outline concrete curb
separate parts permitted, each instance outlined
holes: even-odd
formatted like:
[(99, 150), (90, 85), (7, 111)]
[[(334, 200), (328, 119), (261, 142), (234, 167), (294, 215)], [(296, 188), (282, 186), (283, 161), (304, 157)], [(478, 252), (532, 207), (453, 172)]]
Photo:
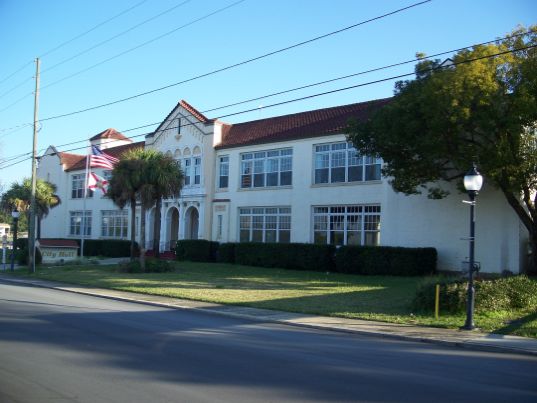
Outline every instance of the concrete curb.
[[(537, 340), (515, 336), (507, 336), (475, 332), (460, 334), (453, 330), (404, 325), (388, 324), (379, 322), (315, 316), (245, 307), (241, 307), (164, 297), (105, 289), (98, 289), (64, 283), (41, 280), (10, 278), (0, 273), (0, 280), (11, 283), (22, 284), (120, 301), (136, 303), (172, 309), (194, 310), (210, 314), (238, 318), (258, 322), (267, 322), (297, 327), (359, 335), (432, 344), (455, 347), (476, 351), (517, 354), (537, 356)], [(335, 325), (331, 323), (338, 320), (348, 323), (345, 325)], [(390, 327), (391, 332), (379, 330), (383, 326)], [(526, 347), (516, 346), (518, 342)], [(408, 334), (408, 330), (412, 330), (412, 334)], [(162, 301), (167, 299), (174, 302)]]

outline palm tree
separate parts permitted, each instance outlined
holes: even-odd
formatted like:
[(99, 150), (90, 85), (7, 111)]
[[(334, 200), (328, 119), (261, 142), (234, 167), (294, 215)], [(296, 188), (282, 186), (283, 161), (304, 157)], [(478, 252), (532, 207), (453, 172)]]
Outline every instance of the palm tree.
[[(145, 270), (145, 214), (146, 210), (156, 204), (156, 208), (154, 246), (155, 256), (159, 257), (160, 227), (160, 208), (164, 197), (178, 196), (183, 184), (183, 175), (178, 162), (172, 158), (152, 149), (135, 149), (124, 154), (121, 160), (112, 172), (110, 183), (109, 195), (116, 204), (122, 208), (128, 203), (131, 207), (131, 217), (134, 217), (136, 201), (140, 201), (141, 209), (140, 232), (140, 264)], [(131, 243), (134, 231), (131, 219)]]
[(177, 160), (160, 152), (156, 152), (150, 156), (149, 161), (148, 171), (150, 187), (148, 190), (152, 196), (155, 206), (155, 220), (153, 242), (153, 248), (155, 257), (159, 257), (160, 253), (159, 247), (160, 243), (161, 219), (161, 214), (162, 200), (165, 198), (178, 197), (182, 188), (184, 181), (184, 175)]
[(112, 176), (109, 182), (109, 188), (106, 194), (112, 201), (122, 209), (128, 204), (131, 210), (131, 232), (130, 259), (134, 261), (135, 255), (135, 227), (136, 205), (139, 191), (142, 183), (141, 168), (142, 161), (137, 158), (136, 150), (131, 150), (122, 155), (122, 159), (116, 164), (112, 172)]
[[(2, 195), (1, 206), (2, 210), (9, 212), (14, 208), (24, 213), (29, 218), (31, 204), (31, 179), (26, 178), (20, 183), (16, 182), (12, 184), (10, 189)], [(61, 203), (60, 197), (55, 194), (57, 190), (56, 185), (41, 179), (37, 179), (36, 186), (36, 215), (38, 219), (37, 238), (40, 238), (41, 228), (41, 220), (49, 214), (51, 208), (55, 207)]]

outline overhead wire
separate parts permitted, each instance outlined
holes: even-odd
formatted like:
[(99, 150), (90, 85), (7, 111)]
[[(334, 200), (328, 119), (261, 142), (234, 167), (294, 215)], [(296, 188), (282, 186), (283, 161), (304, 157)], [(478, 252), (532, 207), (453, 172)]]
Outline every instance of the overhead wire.
[[(39, 58), (42, 58), (52, 53), (66, 45), (82, 37), (95, 30), (101, 26), (125, 14), (141, 5), (148, 0), (143, 0), (104, 21), (98, 24), (86, 31), (62, 43), (40, 55)], [(33, 63), (33, 60), (27, 63), (23, 66), (0, 81), (0, 84), (12, 77), (21, 71), (29, 65)]]
[[(157, 88), (120, 99), (79, 110), (42, 119), (40, 121), (46, 121), (70, 116), (113, 105), (144, 96), (170, 88), (186, 83), (190, 82), (237, 67), (271, 56), (320, 40), (368, 23), (384, 18), (430, 2), (431, 0), (424, 0), (379, 16), (365, 20), (355, 24), (300, 42), (294, 44), (277, 50), (230, 65), (174, 83)], [(231, 5), (237, 4), (245, 0), (241, 0)]]
[[(458, 48), (408, 60), (354, 73), (301, 86), (253, 98), (248, 99), (217, 107), (201, 111), (201, 113), (206, 113), (259, 100), (300, 90), (337, 81), (353, 77), (404, 65), (415, 62), (462, 51), (473, 47), (482, 46), (501, 41), (509, 38), (513, 38), (527, 35), (533, 31), (529, 30), (517, 34), (491, 40)], [(0, 129), (0, 132), (16, 128), (21, 126), (16, 126), (12, 128)], [(141, 128), (150, 126), (157, 123), (152, 123), (139, 127)], [(67, 144), (61, 145), (59, 147), (72, 144), (71, 142)], [(24, 125), (32, 125), (28, 123)]]
[[(221, 8), (180, 26), (174, 29), (126, 50), (92, 65), (41, 87), (41, 91), (55, 85), (74, 77), (133, 51), (150, 44), (171, 34), (226, 10), (239, 4), (247, 0), (238, 0), (233, 3)], [(42, 73), (46, 72), (79, 56), (80, 56), (126, 33), (131, 31), (139, 26), (171, 11), (176, 8), (185, 4), (192, 0), (187, 0), (155, 16), (125, 31), (113, 37), (99, 43), (69, 58), (62, 61), (43, 71)], [(31, 93), (24, 96), (18, 100), (0, 110), (0, 113), (8, 109), (18, 103), (32, 94)], [(31, 78), (27, 79), (0, 96), (0, 98), (10, 93), (17, 88), (29, 81)]]
[(160, 17), (188, 3), (193, 0), (186, 0), (169, 8), (121, 32), (94, 45), (78, 53), (55, 64), (43, 70), (41, 74), (45, 73), (56, 68), (89, 52), (103, 45), (128, 33), (143, 25)]
[(58, 84), (71, 78), (75, 77), (92, 69), (140, 48), (143, 47), (174, 33), (179, 30), (183, 29), (198, 22), (208, 18), (214, 15), (224, 11), (241, 3), (247, 0), (239, 0), (227, 6), (223, 7), (201, 17), (180, 26), (172, 30), (151, 39), (117, 54), (92, 65), (79, 71), (69, 75), (42, 87), (42, 90)]
[[(283, 101), (267, 105), (261, 108), (252, 108), (218, 116), (215, 120), (247, 113), (262, 109), (266, 109), (291, 103), (349, 90), (371, 85), (403, 78), (415, 75), (415, 71), (409, 73), (401, 74), (367, 82), (341, 88)], [(537, 44), (524, 47), (500, 52), (494, 54), (477, 57), (456, 62), (447, 66), (440, 66), (428, 69), (431, 71), (448, 68), (462, 64), (472, 63), (476, 61), (496, 57), (507, 54), (535, 48)], [(30, 158), (26, 158), (5, 166), (0, 166), (0, 170), (19, 164)], [(188, 123), (173, 127), (167, 127), (165, 130), (195, 125), (200, 123)], [(61, 151), (62, 152), (67, 152), (81, 150), (87, 148), (87, 146), (83, 146)], [(155, 133), (154, 131), (144, 133), (128, 137), (132, 139)], [(138, 129), (144, 126), (136, 128), (121, 131), (126, 132)], [(46, 154), (40, 157), (52, 155), (54, 154)], [(112, 143), (119, 140), (109, 142)], [(30, 154), (26, 152), (24, 155)], [(88, 140), (81, 140), (80, 142)], [(162, 122), (157, 122), (157, 124)]]

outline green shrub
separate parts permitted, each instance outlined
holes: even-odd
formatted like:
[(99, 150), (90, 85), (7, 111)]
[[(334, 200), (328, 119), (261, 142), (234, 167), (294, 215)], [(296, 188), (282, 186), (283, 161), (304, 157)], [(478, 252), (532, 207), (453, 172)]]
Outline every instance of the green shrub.
[[(102, 240), (88, 239), (84, 241), (84, 256), (94, 256), (117, 257), (125, 257), (130, 256), (130, 240)], [(135, 245), (135, 254), (138, 255), (139, 249), (137, 242)], [(80, 247), (80, 240), (77, 241)]]
[(339, 272), (351, 274), (376, 275), (417, 276), (432, 274), (436, 271), (437, 250), (433, 248), (412, 248), (396, 247), (374, 246), (341, 246), (336, 250), (335, 257), (335, 270)]
[[(116, 257), (126, 257), (130, 256), (130, 240), (84, 239), (84, 257), (93, 256)], [(55, 238), (53, 239), (66, 240), (74, 240), (77, 244), (79, 248), (77, 252), (80, 257), (81, 249), (81, 239), (65, 238)], [(139, 245), (135, 242), (135, 256), (139, 256)]]
[(235, 263), (245, 265), (264, 267), (274, 267), (286, 269), (321, 271), (333, 271), (333, 247), (329, 245), (303, 244), (297, 243), (286, 244), (270, 243), (239, 243), (235, 245)]
[(235, 248), (236, 244), (234, 243), (223, 243), (218, 245), (218, 248), (216, 254), (216, 260), (217, 262), (234, 264), (235, 262)]
[[(26, 248), (20, 249), (16, 251), (15, 259), (16, 259), (18, 265), (24, 266), (28, 265), (28, 262), (29, 250), (27, 246)], [(40, 250), (36, 247), (35, 260), (36, 265), (38, 265), (42, 263), (42, 256)]]
[[(475, 280), (475, 312), (481, 312), (516, 309), (537, 309), (537, 281), (523, 275), (491, 280)], [(413, 302), (413, 309), (420, 311), (430, 311), (434, 309), (435, 297), (435, 285), (440, 283), (440, 311), (454, 313), (463, 312), (466, 308), (468, 282), (462, 279), (450, 278), (439, 279), (431, 278), (421, 284), (417, 290)]]
[(142, 270), (140, 263), (138, 259), (131, 261), (123, 262), (119, 264), (118, 269), (119, 272), (130, 273), (156, 273), (171, 272), (175, 270), (174, 265), (170, 262), (165, 260), (161, 260), (153, 258), (146, 258), (145, 265), (145, 271)]
[(204, 262), (215, 262), (218, 246), (218, 242), (211, 241), (199, 239), (201, 240), (181, 240), (177, 241), (175, 251), (176, 259), (181, 260)]

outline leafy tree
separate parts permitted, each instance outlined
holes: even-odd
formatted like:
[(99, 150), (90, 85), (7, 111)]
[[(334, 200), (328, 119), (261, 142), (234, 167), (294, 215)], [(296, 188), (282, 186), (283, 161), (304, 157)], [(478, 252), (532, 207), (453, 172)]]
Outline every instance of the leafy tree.
[[(20, 212), (24, 213), (27, 222), (29, 221), (31, 196), (31, 179), (26, 178), (20, 183), (16, 182), (11, 185), (10, 189), (3, 194), (0, 204), (2, 210), (6, 213), (10, 214), (13, 208), (17, 208)], [(49, 214), (51, 208), (55, 207), (61, 203), (60, 199), (56, 194), (57, 189), (55, 184), (39, 179), (37, 179), (36, 186), (36, 215), (38, 220), (37, 237), (40, 238), (41, 226), (40, 224), (42, 219)], [(20, 230), (23, 231), (22, 227)]]
[[(537, 269), (537, 56), (537, 25), (526, 31), (522, 28), (517, 29), (506, 39), (459, 52), (452, 58), (453, 66), (444, 68), (438, 60), (417, 63), (416, 79), (396, 83), (394, 97), (388, 105), (373, 113), (367, 122), (351, 122), (347, 130), (348, 137), (358, 149), (367, 154), (381, 156), (385, 163), (383, 174), (390, 177), (393, 190), (407, 194), (416, 194), (427, 190), (429, 198), (443, 198), (449, 193), (442, 185), (450, 181), (456, 181), (462, 191), (462, 178), (474, 161), (488, 182), (499, 189), (529, 232), (533, 258), (533, 270)], [(503, 52), (508, 52), (497, 56), (491, 56)]]

